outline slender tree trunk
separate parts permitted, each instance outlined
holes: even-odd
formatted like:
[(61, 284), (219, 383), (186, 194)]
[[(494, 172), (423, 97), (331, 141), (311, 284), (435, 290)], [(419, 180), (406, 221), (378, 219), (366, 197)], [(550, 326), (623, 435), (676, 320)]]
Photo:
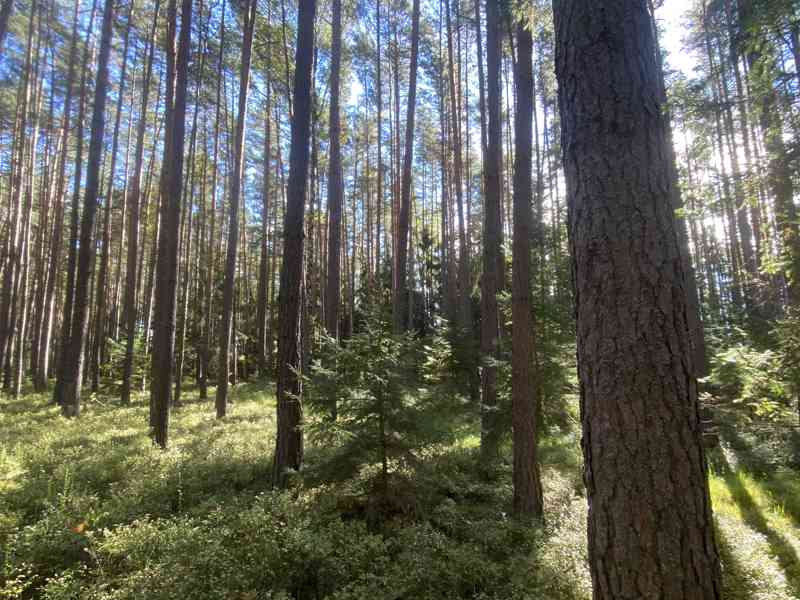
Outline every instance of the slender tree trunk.
[(161, 184), (161, 231), (158, 237), (158, 256), (156, 271), (153, 347), (151, 367), (152, 379), (153, 434), (155, 443), (162, 448), (167, 448), (173, 374), (173, 358), (175, 338), (176, 299), (178, 269), (178, 245), (181, 209), (185, 120), (192, 11), (192, 0), (182, 0), (181, 11), (181, 29), (176, 58), (175, 43), (177, 32), (177, 0), (170, 0), (168, 5), (167, 60), (167, 102), (164, 149)]
[(502, 156), (501, 107), (502, 99), (500, 82), (501, 56), (501, 20), (499, 0), (487, 0), (486, 22), (487, 70), (487, 148), (484, 164), (485, 195), (483, 239), (483, 272), (481, 284), (481, 350), (483, 363), (482, 374), (482, 405), (481, 454), (485, 461), (493, 460), (498, 455), (500, 435), (497, 408), (497, 370), (496, 361), (499, 357), (499, 341), (500, 329), (497, 294), (503, 289), (502, 223), (500, 218), (502, 207)]
[(129, 5), (123, 45), (122, 63), (116, 108), (116, 113), (112, 139), (111, 155), (108, 181), (105, 193), (105, 202), (101, 262), (98, 276), (97, 295), (98, 300), (97, 305), (95, 323), (95, 333), (90, 357), (91, 361), (92, 391), (96, 393), (99, 387), (100, 372), (104, 343), (106, 335), (108, 286), (107, 284), (109, 268), (111, 237), (111, 212), (113, 204), (114, 181), (120, 128), (128, 60), (128, 52), (130, 33), (133, 26), (132, 19), (135, 0), (131, 0)]
[(207, 258), (207, 267), (209, 275), (206, 282), (206, 294), (202, 327), (203, 331), (200, 350), (200, 357), (203, 375), (200, 382), (200, 398), (207, 398), (207, 380), (209, 376), (211, 357), (211, 342), (213, 326), (212, 314), (215, 286), (214, 281), (216, 270), (216, 220), (219, 166), (218, 160), (219, 152), (219, 140), (221, 124), (220, 119), (220, 111), (222, 86), (224, 75), (223, 64), (223, 55), (226, 31), (225, 26), (225, 18), (227, 2), (223, 0), (219, 49), (217, 67), (217, 72), (221, 74), (217, 79), (214, 126), (213, 172), (211, 188), (210, 227)]
[(93, 0), (82, 60), (79, 107), (77, 119), (75, 162), (73, 179), (72, 202), (70, 220), (70, 235), (67, 266), (64, 307), (62, 315), (62, 323), (58, 362), (57, 380), (54, 390), (54, 402), (63, 406), (65, 387), (58, 384), (58, 378), (63, 379), (63, 374), (68, 357), (71, 332), (73, 310), (78, 243), (79, 212), (78, 208), (79, 204), (83, 164), (84, 124), (86, 105), (87, 78), (92, 51), (90, 40), (97, 8), (97, 0)]
[(229, 201), (229, 226), (223, 295), (222, 318), (220, 329), (220, 345), (216, 395), (216, 408), (217, 418), (222, 418), (226, 415), (228, 400), (227, 396), (229, 380), (229, 362), (234, 306), (234, 296), (239, 235), (239, 207), (243, 174), (245, 127), (249, 86), (253, 35), (256, 13), (256, 0), (249, 0), (245, 21), (240, 76), (240, 86), (238, 98), (238, 111), (236, 124), (233, 172), (231, 178), (231, 187)]
[(279, 300), (278, 378), (276, 387), (277, 411), (276, 447), (273, 464), (273, 485), (283, 487), (286, 483), (286, 470), (300, 468), (303, 458), (302, 409), (302, 388), (300, 376), (300, 335), (303, 271), (304, 219), (308, 177), (312, 82), (311, 77), (314, 48), (314, 26), (317, 0), (301, 0), (298, 13), (298, 29), (293, 92), (293, 113), (290, 153), (290, 169), (284, 225), (284, 239)]
[(766, 60), (760, 48), (764, 45), (762, 38), (765, 34), (761, 32), (754, 20), (757, 8), (752, 0), (739, 0), (738, 4), (741, 29), (751, 48), (747, 55), (747, 61), (750, 68), (750, 76), (754, 84), (751, 88), (759, 90), (758, 99), (760, 105), (758, 111), (767, 161), (767, 169), (766, 178), (773, 197), (776, 224), (781, 241), (786, 266), (785, 273), (789, 305), (800, 306), (800, 229), (797, 211), (794, 202), (794, 185), (792, 180), (786, 145), (783, 138), (783, 123), (778, 105), (778, 98), (773, 86), (772, 60)]
[(124, 308), (123, 312), (126, 317), (126, 350), (123, 365), (123, 377), (121, 393), (121, 399), (124, 404), (130, 403), (136, 331), (136, 326), (138, 319), (136, 298), (140, 219), (141, 183), (149, 95), (155, 46), (155, 36), (157, 28), (160, 0), (155, 1), (153, 21), (150, 31), (139, 118), (132, 179), (128, 189), (128, 238)]
[(455, 74), (459, 66), (454, 62), (453, 41), (453, 34), (451, 20), (450, 0), (445, 0), (447, 35), (449, 84), (454, 160), (454, 182), (458, 223), (459, 252), (458, 259), (458, 326), (466, 331), (470, 325), (470, 307), (468, 249), (465, 226), (464, 215), (463, 184), (463, 171), (460, 112), (457, 100), (460, 94), (456, 88)]
[(328, 335), (339, 339), (339, 314), (341, 287), (341, 243), (343, 188), (344, 187), (341, 161), (339, 99), (340, 89), (340, 71), (342, 32), (341, 13), (341, 0), (332, 0), (332, 42), (330, 91), (329, 140), (330, 138), (328, 189), (328, 235), (327, 278), (325, 296), (325, 322)]
[(377, 177), (376, 236), (376, 253), (375, 262), (379, 282), (382, 270), (382, 231), (384, 215), (383, 211), (385, 207), (383, 186), (384, 178), (383, 151), (382, 153), (383, 141), (382, 130), (383, 124), (383, 97), (382, 74), (381, 33), (381, 0), (376, 0), (376, 82), (377, 114), (377, 158), (378, 164)]
[(66, 91), (63, 110), (59, 157), (58, 162), (58, 176), (56, 185), (52, 243), (48, 270), (49, 274), (43, 300), (43, 316), (34, 382), (34, 388), (40, 392), (46, 390), (50, 368), (50, 346), (52, 337), (54, 301), (62, 250), (64, 206), (64, 199), (66, 183), (66, 163), (74, 82), (78, 47), (78, 32), (80, 0), (76, 0), (73, 15), (73, 25), (70, 49)]
[(268, 334), (269, 328), (268, 317), (269, 271), (269, 250), (268, 246), (269, 238), (271, 167), (271, 151), (272, 147), (271, 132), (271, 117), (270, 113), (271, 101), (271, 85), (267, 81), (266, 88), (264, 163), (262, 202), (261, 225), (261, 235), (257, 300), (258, 347), (260, 374), (264, 377), (270, 373), (269, 363)]
[(569, 207), (569, 227), (575, 279), (585, 478), (589, 503), (589, 560), (595, 599), (721, 599), (721, 582), (703, 450), (689, 326), (685, 274), (674, 212), (675, 174), (666, 118), (662, 106), (653, 29), (647, 4), (639, 0), (559, 0), (555, 1), (556, 59)]
[(81, 222), (80, 243), (75, 284), (74, 308), (69, 340), (64, 361), (64, 369), (59, 375), (56, 387), (61, 389), (63, 394), (62, 410), (65, 416), (78, 416), (80, 412), (80, 402), (89, 312), (89, 285), (93, 272), (95, 247), (93, 237), (100, 181), (100, 171), (105, 123), (105, 110), (108, 81), (108, 66), (111, 49), (114, 0), (105, 0), (98, 60), (98, 73), (95, 88), (87, 170), (87, 181)]
[[(9, 226), (10, 232), (5, 241), (6, 248), (3, 266), (2, 293), (0, 297), (0, 368), (4, 368), (6, 372), (4, 387), (10, 387), (10, 369), (14, 347), (15, 311), (17, 301), (16, 290), (22, 263), (23, 208), (22, 204), (27, 162), (26, 148), (28, 116), (33, 87), (35, 84), (33, 70), (33, 57), (35, 22), (34, 18), (38, 10), (38, 1), (34, 0), (31, 6), (31, 12), (29, 17), (24, 67), (17, 98), (17, 117), (15, 123), (12, 148), (11, 185), (9, 216)], [(35, 165), (29, 165), (32, 170)]]
[(405, 151), (403, 162), (400, 202), (398, 223), (397, 266), (397, 283), (393, 305), (393, 313), (394, 329), (396, 333), (401, 333), (407, 330), (409, 326), (407, 320), (409, 291), (407, 286), (409, 221), (410, 217), (412, 173), (414, 138), (414, 124), (416, 105), (417, 71), (418, 63), (419, 41), (420, 0), (414, 0), (412, 11), (411, 56), (405, 138)]
[(516, 23), (517, 59), (515, 66), (516, 96), (515, 123), (515, 154), (513, 196), (514, 220), (513, 243), (512, 317), (513, 321), (512, 344), (512, 399), (514, 512), (519, 515), (541, 517), (543, 513), (542, 489), (537, 458), (536, 408), (538, 391), (536, 368), (537, 361), (531, 292), (532, 176), (532, 120), (534, 99), (532, 54), (533, 44), (531, 32), (523, 21)]

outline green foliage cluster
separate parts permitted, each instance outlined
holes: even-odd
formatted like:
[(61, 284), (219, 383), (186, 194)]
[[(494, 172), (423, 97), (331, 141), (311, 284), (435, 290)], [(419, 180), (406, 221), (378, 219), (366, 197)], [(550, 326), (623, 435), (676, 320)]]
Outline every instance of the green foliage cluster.
[(313, 410), (306, 423), (306, 429), (312, 442), (321, 447), (331, 449), (320, 464), (326, 480), (341, 480), (352, 477), (364, 466), (378, 463), (382, 469), (380, 486), (385, 496), (388, 491), (390, 472), (412, 468), (420, 462), (422, 452), (434, 445), (452, 441), (459, 429), (459, 418), (466, 414), (465, 401), (448, 388), (446, 370), (452, 359), (451, 347), (446, 338), (438, 333), (422, 338), (413, 334), (391, 335), (387, 321), (371, 315), (363, 324), (360, 331), (340, 344), (333, 338), (323, 338), (319, 356), (305, 382), (305, 400)]
[(711, 361), (711, 373), (705, 381), (710, 385), (711, 393), (717, 398), (745, 409), (747, 415), (754, 418), (778, 419), (785, 418), (792, 408), (792, 394), (785, 365), (784, 354), (779, 350), (769, 349), (761, 350), (746, 342), (742, 341), (720, 349), (714, 355)]

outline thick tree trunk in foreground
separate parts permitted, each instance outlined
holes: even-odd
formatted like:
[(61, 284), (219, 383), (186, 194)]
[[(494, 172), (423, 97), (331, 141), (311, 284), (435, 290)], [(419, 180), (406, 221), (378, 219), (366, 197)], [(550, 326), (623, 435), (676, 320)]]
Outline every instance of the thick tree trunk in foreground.
[(661, 106), (653, 31), (645, 0), (557, 0), (554, 4), (556, 32), (556, 59), (564, 148), (564, 161), (569, 197), (569, 227), (576, 292), (578, 348), (586, 484), (589, 503), (589, 560), (595, 599), (720, 599), (721, 585), (698, 412), (697, 385), (692, 366), (686, 283), (672, 196), (676, 185), (666, 119)]
[(151, 397), (153, 413), (151, 417), (154, 441), (164, 449), (168, 443), (169, 412), (171, 403), (176, 310), (176, 297), (178, 270), (178, 249), (181, 206), (186, 103), (192, 8), (191, 0), (182, 0), (180, 37), (176, 59), (175, 52), (175, 42), (177, 27), (177, 13), (176, 0), (170, 0), (168, 8), (167, 60), (167, 103), (164, 151), (161, 186), (161, 230), (158, 239), (158, 254), (155, 282), (155, 306), (153, 318), (153, 347), (151, 367), (152, 379)]
[(233, 320), (237, 254), (239, 239), (239, 209), (243, 174), (245, 125), (248, 98), (254, 27), (256, 14), (256, 1), (251, 0), (247, 7), (244, 29), (236, 126), (234, 145), (234, 164), (229, 202), (229, 228), (223, 292), (222, 318), (219, 332), (220, 338), (220, 348), (215, 402), (217, 418), (226, 416), (228, 402), (229, 368), (230, 364), (229, 359), (231, 340), (233, 333)]
[(279, 301), (278, 373), (276, 390), (277, 408), (276, 447), (273, 464), (273, 485), (280, 487), (286, 484), (286, 470), (299, 468), (303, 458), (301, 383), (297, 370), (301, 368), (300, 359), (300, 314), (302, 297), (305, 199), (308, 186), (308, 176), (311, 105), (311, 75), (313, 58), (316, 0), (300, 0), (298, 16), (298, 30), (293, 91), (293, 113), (290, 152), (290, 169), (287, 193), (287, 203), (284, 221), (284, 246), (280, 280)]
[(416, 87), (419, 45), (420, 0), (414, 0), (412, 12), (411, 56), (405, 136), (405, 151), (402, 170), (401, 191), (398, 221), (398, 235), (396, 269), (397, 273), (395, 292), (393, 302), (393, 313), (394, 329), (396, 333), (402, 333), (408, 329), (408, 305), (407, 266), (410, 211), (414, 136), (414, 126), (416, 103)]
[(536, 399), (540, 389), (536, 382), (536, 354), (531, 287), (532, 162), (533, 95), (532, 34), (522, 21), (516, 25), (517, 57), (514, 74), (516, 85), (514, 190), (513, 201), (514, 216), (512, 282), (512, 415), (513, 437), (513, 510), (518, 515), (541, 517), (543, 510), (542, 490), (537, 459), (537, 430), (535, 420)]
[(106, 91), (108, 83), (108, 66), (111, 48), (114, 0), (105, 0), (98, 64), (98, 72), (94, 97), (87, 171), (87, 179), (81, 223), (80, 242), (75, 283), (75, 294), (69, 343), (65, 349), (64, 366), (56, 386), (62, 390), (62, 410), (65, 416), (78, 416), (80, 412), (80, 402), (89, 312), (89, 286), (92, 275), (95, 250), (93, 236), (100, 181), (100, 165), (102, 154), (105, 119)]

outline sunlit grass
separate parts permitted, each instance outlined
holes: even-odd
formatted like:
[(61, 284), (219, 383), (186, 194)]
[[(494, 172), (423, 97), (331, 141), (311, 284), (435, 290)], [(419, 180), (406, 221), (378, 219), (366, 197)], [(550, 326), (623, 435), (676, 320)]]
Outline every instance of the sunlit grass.
[[(579, 431), (554, 429), (540, 444), (546, 515), (545, 528), (523, 526), (510, 519), (510, 464), (504, 460), (488, 480), (475, 469), (480, 433), (467, 427), (454, 443), (427, 454), (407, 490), (413, 513), (399, 516), (379, 535), (357, 511), (370, 508), (364, 494), (374, 469), (366, 468), (357, 480), (275, 492), (269, 488), (275, 429), (273, 385), (255, 382), (234, 387), (231, 411), (222, 422), (215, 418), (212, 389), (204, 402), (189, 388), (182, 406), (171, 413), (170, 448), (163, 452), (148, 439), (147, 396), (139, 393), (130, 406), (120, 406), (113, 396), (88, 397), (79, 420), (63, 419), (47, 394), (28, 394), (18, 399), (0, 398), (0, 598), (44, 598), (51, 600), (290, 598), (331, 598), (349, 600), (377, 597), (434, 599), (447, 597), (489, 600), (587, 600), (592, 596), (586, 558), (586, 515)], [(738, 467), (709, 477), (729, 600), (789, 600), (798, 596), (800, 537), (797, 526), (800, 479), (790, 470), (755, 477)], [(323, 449), (308, 446), (309, 463)]]

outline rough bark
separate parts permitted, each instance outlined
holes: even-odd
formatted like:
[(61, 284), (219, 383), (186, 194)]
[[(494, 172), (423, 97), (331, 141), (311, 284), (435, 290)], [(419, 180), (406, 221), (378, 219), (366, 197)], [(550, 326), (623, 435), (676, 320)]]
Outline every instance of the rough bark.
[(501, 57), (501, 21), (499, 0), (487, 0), (486, 16), (487, 78), (487, 148), (484, 164), (485, 195), (483, 237), (483, 272), (481, 282), (481, 350), (483, 365), (481, 373), (482, 402), (481, 453), (485, 461), (497, 457), (500, 435), (497, 410), (497, 370), (496, 361), (499, 357), (499, 336), (500, 332), (497, 295), (503, 288), (502, 226), (500, 217), (502, 202), (502, 171), (501, 92), (500, 79)]
[(298, 30), (293, 89), (293, 112), (290, 149), (290, 167), (284, 223), (283, 258), (281, 268), (279, 298), (278, 374), (276, 387), (277, 413), (276, 446), (273, 463), (273, 485), (283, 487), (286, 483), (287, 470), (300, 468), (303, 458), (302, 409), (302, 389), (300, 375), (300, 327), (302, 294), (305, 202), (308, 185), (308, 178), (311, 105), (311, 75), (313, 58), (316, 0), (301, 0), (298, 13)]
[(652, 24), (646, 2), (639, 0), (558, 0), (554, 3), (556, 34), (556, 60), (569, 208), (568, 218), (576, 302), (585, 478), (589, 503), (589, 560), (595, 599), (720, 599), (721, 585), (698, 410), (697, 384), (693, 369), (686, 280), (672, 198), (677, 183), (669, 145), (668, 124), (661, 101)]
[(537, 459), (537, 445), (536, 408), (539, 389), (536, 380), (536, 350), (531, 286), (532, 190), (533, 68), (532, 62), (533, 46), (532, 36), (524, 21), (516, 24), (517, 56), (515, 67), (516, 94), (513, 205), (512, 322), (512, 416), (513, 438), (513, 508), (516, 515), (541, 517), (543, 512), (542, 490)]

